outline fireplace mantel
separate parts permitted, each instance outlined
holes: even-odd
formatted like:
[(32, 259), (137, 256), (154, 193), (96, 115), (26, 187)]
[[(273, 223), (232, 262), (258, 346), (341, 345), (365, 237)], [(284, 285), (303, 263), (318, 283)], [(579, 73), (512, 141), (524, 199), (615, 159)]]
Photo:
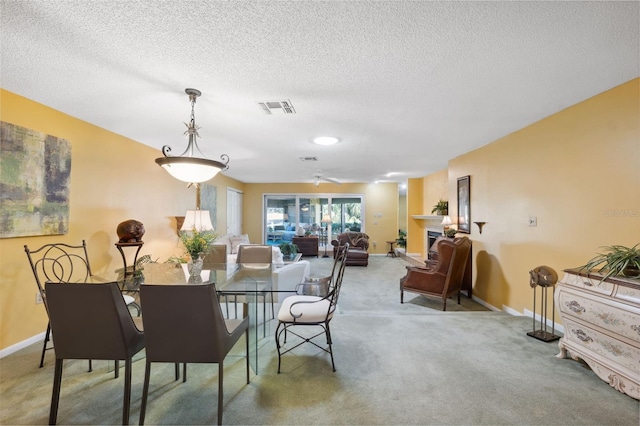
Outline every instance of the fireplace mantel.
[(412, 218), (421, 220), (440, 221), (445, 217), (441, 215), (412, 215)]

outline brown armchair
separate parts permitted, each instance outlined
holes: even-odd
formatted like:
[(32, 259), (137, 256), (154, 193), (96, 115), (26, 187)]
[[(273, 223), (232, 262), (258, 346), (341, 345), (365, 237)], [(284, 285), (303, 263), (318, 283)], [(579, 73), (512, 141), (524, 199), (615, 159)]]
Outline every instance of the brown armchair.
[(338, 256), (339, 248), (347, 243), (349, 244), (349, 250), (346, 261), (346, 266), (368, 266), (368, 258), (369, 236), (362, 232), (350, 232), (348, 231), (343, 233), (338, 234), (335, 239), (331, 241), (333, 248), (333, 255), (334, 259)]
[(443, 301), (443, 311), (446, 310), (446, 302), (447, 298), (457, 294), (458, 298), (458, 305), (460, 302), (460, 292), (469, 254), (471, 247), (471, 242), (466, 236), (453, 241), (449, 240), (441, 240), (438, 244), (438, 249), (439, 259), (432, 269), (428, 269), (417, 267), (408, 267), (407, 275), (400, 280), (400, 289), (401, 303), (403, 303), (404, 291), (414, 292), (426, 296), (430, 296), (441, 297)]

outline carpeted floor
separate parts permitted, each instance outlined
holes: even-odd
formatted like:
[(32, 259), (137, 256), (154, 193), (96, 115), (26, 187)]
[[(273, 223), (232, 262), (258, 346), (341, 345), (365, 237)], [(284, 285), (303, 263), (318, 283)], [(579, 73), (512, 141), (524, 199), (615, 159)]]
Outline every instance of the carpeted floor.
[[(231, 355), (225, 364), (225, 397), (224, 420), (225, 424), (286, 425), (323, 424), (356, 425), (418, 424), (456, 425), (639, 425), (639, 402), (615, 390), (601, 380), (583, 363), (555, 357), (558, 344), (541, 342), (525, 335), (531, 328), (531, 319), (486, 310), (483, 306), (465, 297), (460, 305), (450, 300), (446, 313), (441, 311), (441, 302), (406, 292), (404, 305), (399, 303), (398, 279), (405, 274), (405, 261), (372, 255), (369, 267), (347, 267), (338, 313), (331, 323), (337, 372), (333, 373), (328, 355), (308, 344), (283, 357), (282, 374), (277, 374), (277, 354), (272, 336), (276, 324), (271, 324), (271, 333), (260, 349), (260, 375), (252, 375), (250, 385), (245, 385), (243, 358)], [(154, 364), (146, 424), (211, 424), (216, 421), (217, 369), (215, 365), (191, 365), (187, 383), (173, 381), (173, 366)], [(44, 369), (37, 368), (40, 344), (36, 344), (0, 360), (0, 423), (5, 424), (47, 424), (53, 372), (53, 353), (48, 354)], [(65, 368), (58, 420), (60, 424), (119, 424), (121, 417), (123, 379), (114, 380), (106, 362), (96, 362), (92, 373), (86, 373), (86, 361), (67, 361)], [(144, 372), (143, 354), (139, 354), (134, 365), (131, 424), (137, 423)], [(330, 270), (332, 260), (312, 258), (312, 273), (319, 275)]]

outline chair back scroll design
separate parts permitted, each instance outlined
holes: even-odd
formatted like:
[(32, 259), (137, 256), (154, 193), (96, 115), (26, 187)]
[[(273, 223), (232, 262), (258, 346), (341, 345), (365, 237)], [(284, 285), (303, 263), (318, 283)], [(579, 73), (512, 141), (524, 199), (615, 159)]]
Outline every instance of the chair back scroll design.
[(245, 336), (246, 380), (249, 384), (249, 341), (248, 332), (249, 318), (237, 319), (224, 319), (214, 284), (196, 285), (158, 285), (146, 284), (141, 287), (141, 299), (146, 345), (146, 365), (139, 425), (144, 424), (149, 389), (151, 362), (184, 363), (183, 381), (186, 381), (186, 363), (218, 363), (218, 424), (222, 423), (223, 405), (223, 364), (226, 356), (241, 336)]
[[(336, 371), (332, 348), (332, 342), (329, 324), (337, 307), (349, 250), (349, 242), (340, 246), (337, 255), (339, 262), (338, 270), (329, 286), (329, 293), (323, 297), (308, 295), (296, 295), (285, 298), (278, 314), (278, 325), (275, 332), (275, 337), (278, 354), (278, 373), (280, 373), (282, 356), (305, 343), (309, 343), (330, 354), (333, 372)], [(319, 326), (323, 330), (310, 337), (302, 335), (290, 329), (296, 326)], [(291, 333), (301, 339), (298, 343), (287, 349), (283, 349), (287, 342), (287, 333)], [(313, 339), (324, 334), (326, 338), (326, 347), (315, 343)], [(284, 339), (282, 345), (280, 341), (281, 335)]]
[[(64, 243), (56, 243), (46, 244), (35, 250), (31, 250), (28, 245), (24, 245), (24, 249), (26, 253), (37, 287), (48, 315), (49, 312), (45, 288), (45, 282), (59, 283), (75, 281), (82, 282), (92, 275), (85, 241), (83, 239), (81, 245), (72, 245)], [(51, 333), (50, 324), (48, 322), (45, 334), (39, 367), (43, 368), (46, 349), (52, 349), (51, 347), (47, 348)]]
[(333, 266), (330, 275), (317, 277), (306, 277), (302, 283), (296, 285), (296, 293), (298, 294), (319, 296), (324, 297), (329, 293), (329, 286), (333, 281), (338, 265), (342, 264), (343, 256), (335, 256)]
[(56, 424), (57, 417), (64, 359), (73, 359), (125, 360), (125, 378), (122, 423), (128, 425), (130, 410), (132, 357), (144, 348), (144, 334), (135, 325), (118, 287), (117, 283), (97, 284), (79, 284), (46, 282), (45, 286), (52, 332), (54, 337), (56, 361), (49, 424)]
[(64, 282), (80, 282), (85, 280), (92, 275), (85, 240), (82, 240), (82, 245), (71, 245), (63, 243), (57, 243), (47, 244), (35, 250), (30, 250), (28, 246), (24, 245), (25, 250), (38, 288), (42, 295), (44, 302), (45, 296), (45, 292), (44, 283), (49, 282), (57, 283)]

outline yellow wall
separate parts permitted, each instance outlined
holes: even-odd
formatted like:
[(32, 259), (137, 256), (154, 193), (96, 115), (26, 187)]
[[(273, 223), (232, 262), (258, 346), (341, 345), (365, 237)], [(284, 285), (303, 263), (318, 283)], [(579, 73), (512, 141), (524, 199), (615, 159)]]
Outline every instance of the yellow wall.
[[(116, 226), (126, 219), (139, 219), (145, 226), (144, 245), (140, 254), (148, 254), (163, 261), (172, 255), (182, 253), (175, 230), (175, 216), (195, 207), (195, 191), (171, 177), (154, 163), (154, 159), (162, 155), (159, 151), (54, 110), (7, 91), (0, 90), (0, 120), (66, 139), (72, 145), (72, 156), (69, 231), (67, 235), (11, 238), (0, 239), (0, 348), (6, 348), (45, 331), (47, 321), (44, 306), (35, 304), (36, 287), (24, 250), (24, 244), (33, 249), (52, 242), (80, 243), (83, 238), (87, 241), (92, 270), (97, 273), (122, 267), (120, 255), (114, 245), (117, 241)], [(209, 183), (218, 186), (218, 227), (226, 228), (226, 184), (243, 189), (243, 183), (220, 175)]]
[[(562, 277), (562, 270), (581, 265), (594, 255), (600, 246), (618, 244), (632, 246), (640, 240), (640, 79), (635, 79), (553, 115), (481, 148), (450, 160), (448, 170), (449, 213), (456, 211), (456, 183), (459, 176), (471, 175), (471, 221), (487, 221), (480, 235), (476, 225), (472, 223), (469, 237), (473, 240), (474, 270), (474, 295), (500, 309), (511, 308), (521, 313), (533, 310), (533, 293), (529, 285), (528, 270), (540, 265), (549, 265)], [(528, 227), (529, 215), (537, 217), (538, 227)]]
[(448, 170), (445, 169), (424, 177), (423, 192), (423, 215), (435, 215), (432, 211), (434, 206), (438, 203), (440, 199), (447, 201), (449, 201), (449, 195), (448, 191), (449, 189)]
[(424, 178), (409, 178), (407, 184), (407, 241), (406, 254), (422, 254), (424, 247), (424, 225), (423, 221), (413, 218), (412, 215), (425, 215), (423, 203), (424, 193)]
[[(328, 183), (322, 183), (317, 187), (311, 183), (301, 184), (283, 184), (269, 183), (265, 184), (245, 184), (243, 203), (243, 222), (244, 231), (249, 234), (250, 242), (263, 243), (263, 228), (262, 215), (264, 194), (316, 194), (320, 196), (330, 194), (363, 194), (365, 199), (363, 225), (364, 223), (364, 230), (370, 237), (370, 253), (385, 253), (389, 250), (386, 241), (397, 239), (398, 215), (398, 185), (394, 183), (364, 184), (346, 184), (339, 185)], [(374, 248), (373, 242), (377, 243)]]
[(407, 215), (407, 198), (406, 193), (399, 195), (398, 218), (398, 228), (406, 231), (407, 227), (408, 220)]

